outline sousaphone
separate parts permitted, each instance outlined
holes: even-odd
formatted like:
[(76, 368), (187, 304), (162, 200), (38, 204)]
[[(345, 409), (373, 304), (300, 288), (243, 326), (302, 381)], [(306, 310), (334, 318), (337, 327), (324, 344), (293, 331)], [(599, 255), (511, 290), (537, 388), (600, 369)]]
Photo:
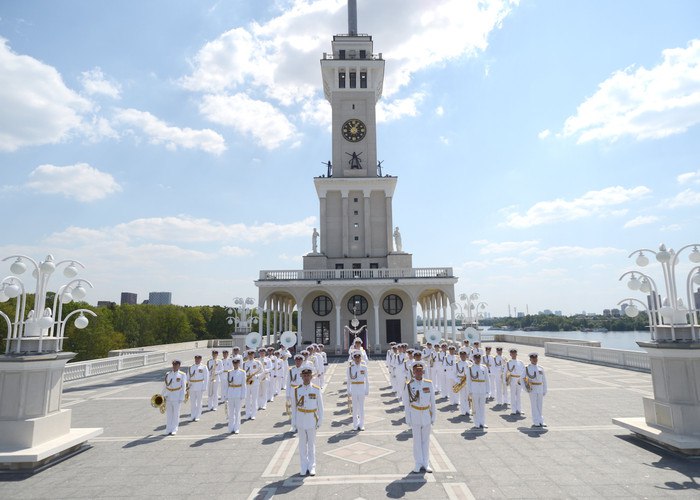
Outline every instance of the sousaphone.
[(261, 345), (262, 337), (260, 333), (256, 332), (251, 332), (245, 336), (245, 343), (248, 348), (257, 350), (257, 348)]
[(472, 327), (468, 327), (463, 331), (464, 339), (473, 340), (479, 340), (480, 342), (480, 336), (479, 332), (476, 328)]
[(297, 337), (295, 333), (291, 331), (284, 331), (280, 337), (280, 341), (281, 345), (288, 349), (296, 345), (297, 341)]
[(432, 329), (426, 333), (424, 337), (426, 342), (430, 342), (434, 345), (440, 342), (441, 338), (441, 336), (438, 330)]

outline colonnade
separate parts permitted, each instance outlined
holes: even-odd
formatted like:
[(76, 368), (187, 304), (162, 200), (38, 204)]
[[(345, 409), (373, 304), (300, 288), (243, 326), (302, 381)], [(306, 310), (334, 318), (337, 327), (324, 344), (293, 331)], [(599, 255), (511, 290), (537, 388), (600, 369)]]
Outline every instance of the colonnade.
[(456, 342), (456, 330), (454, 310), (450, 303), (449, 298), (445, 293), (439, 292), (434, 293), (423, 297), (420, 303), (423, 314), (423, 321), (424, 331), (431, 329), (442, 330), (442, 338), (448, 338), (448, 331), (447, 310), (450, 309), (451, 330), (452, 340)]
[[(259, 304), (259, 320), (260, 322), (259, 331), (261, 335), (266, 336), (265, 341), (267, 345), (277, 344), (278, 339), (277, 333), (285, 331), (292, 330), (292, 316), (295, 303), (292, 299), (283, 299), (272, 297)], [(299, 307), (298, 321), (301, 322), (301, 307)], [(298, 333), (298, 343), (301, 344), (301, 335)], [(264, 316), (265, 320), (265, 325), (262, 324)], [(301, 332), (301, 327), (298, 331)]]

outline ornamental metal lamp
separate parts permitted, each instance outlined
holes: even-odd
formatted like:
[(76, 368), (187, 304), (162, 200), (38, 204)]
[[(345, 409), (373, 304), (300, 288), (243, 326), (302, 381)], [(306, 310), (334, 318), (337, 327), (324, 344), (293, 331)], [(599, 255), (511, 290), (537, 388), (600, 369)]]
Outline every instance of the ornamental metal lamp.
[[(11, 255), (0, 262), (13, 261), (9, 268), (12, 274), (0, 281), (0, 303), (14, 298), (16, 302), (13, 318), (0, 311), (7, 327), (4, 355), (0, 355), (0, 469), (36, 470), (57, 459), (83, 450), (87, 440), (102, 433), (102, 428), (70, 429), (71, 410), (60, 409), (65, 365), (76, 354), (62, 351), (66, 325), (70, 319), (79, 330), (88, 326), (87, 316), (96, 316), (90, 309), (76, 309), (63, 317), (63, 305), (74, 300), (82, 300), (92, 285), (89, 281), (76, 277), (83, 265), (74, 259), (55, 262), (52, 254), (38, 262), (24, 255)], [(58, 288), (54, 295), (52, 307), (47, 302), (48, 283), (59, 267), (63, 267), (63, 274), (69, 281)], [(33, 267), (32, 277), (36, 283), (33, 308), (28, 311), (27, 289), (20, 276), (27, 271), (28, 264)]]
[[(627, 278), (628, 288), (646, 295), (646, 302), (633, 297), (622, 300), (619, 305), (626, 304), (625, 314), (630, 317), (636, 317), (642, 309), (648, 316), (651, 338), (650, 342), (637, 342), (649, 355), (654, 394), (653, 398), (643, 398), (644, 418), (614, 418), (613, 422), (632, 431), (639, 437), (658, 445), (689, 456), (700, 456), (700, 288), (700, 243), (683, 246), (677, 252), (661, 244), (658, 251), (647, 249), (634, 250), (628, 257), (636, 256), (635, 263), (642, 269), (651, 263), (646, 254), (653, 255), (660, 266), (663, 281), (655, 279), (651, 274), (637, 270), (625, 272), (619, 279)], [(679, 264), (683, 266), (683, 272), (687, 272), (684, 282), (677, 282)], [(681, 264), (680, 255), (690, 248), (687, 264)], [(685, 283), (685, 294), (681, 294)], [(664, 283), (662, 288), (656, 283)]]
[(234, 330), (231, 334), (232, 338), (236, 335), (246, 335), (252, 331), (253, 325), (257, 325), (259, 321), (258, 317), (254, 316), (256, 308), (252, 307), (255, 303), (254, 299), (250, 297), (245, 298), (237, 297), (234, 300), (235, 307), (227, 309), (227, 315), (226, 320), (229, 325), (234, 326)]

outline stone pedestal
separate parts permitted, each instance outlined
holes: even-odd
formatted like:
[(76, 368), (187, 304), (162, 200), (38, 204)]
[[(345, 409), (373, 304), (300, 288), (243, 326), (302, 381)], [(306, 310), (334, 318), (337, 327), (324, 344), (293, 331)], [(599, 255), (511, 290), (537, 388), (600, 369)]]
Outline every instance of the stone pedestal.
[(648, 352), (650, 359), (654, 398), (643, 398), (644, 408), (644, 418), (615, 418), (612, 422), (626, 428), (655, 444), (689, 456), (700, 456), (700, 343), (685, 340), (678, 342), (658, 341), (637, 343)]
[(67, 361), (74, 357), (73, 353), (59, 352), (55, 353), (0, 356), (0, 469), (22, 469), (33, 470), (80, 449), (87, 440), (102, 433), (102, 428), (70, 429), (71, 411), (60, 409), (63, 384), (63, 372)]
[(387, 267), (390, 269), (412, 269), (412, 254), (407, 253), (403, 252), (391, 252), (387, 257)]
[(324, 254), (318, 253), (310, 253), (303, 256), (303, 270), (327, 270), (327, 263), (328, 259)]

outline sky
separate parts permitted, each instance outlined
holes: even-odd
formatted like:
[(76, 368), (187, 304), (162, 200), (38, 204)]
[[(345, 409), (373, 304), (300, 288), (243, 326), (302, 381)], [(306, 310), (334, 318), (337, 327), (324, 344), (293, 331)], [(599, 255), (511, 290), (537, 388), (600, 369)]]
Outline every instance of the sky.
[[(94, 285), (86, 301), (119, 301), (121, 291), (136, 292), (141, 302), (152, 291), (171, 291), (176, 305), (230, 305), (235, 297), (257, 297), (258, 270), (300, 269), (320, 214), (313, 181), (331, 154), (330, 107), (323, 97), (319, 62), (335, 34), (347, 32), (346, 2), (339, 0), (166, 0), (76, 1), (26, 0), (0, 3), (0, 258), (19, 253), (36, 258), (77, 259), (87, 267), (81, 275)], [(394, 223), (401, 228), (404, 251), (412, 253), (414, 267), (452, 267), (459, 278), (455, 293), (478, 293), (492, 316), (549, 310), (600, 312), (631, 295), (618, 276), (635, 267), (628, 255), (637, 248), (679, 247), (700, 241), (700, 2), (693, 0), (510, 0), (358, 0), (358, 32), (370, 34), (386, 62), (384, 93), (378, 104), (378, 156), (386, 173), (399, 177), (393, 205)], [(679, 265), (679, 283), (684, 281), (690, 265)], [(0, 273), (9, 274), (9, 261), (0, 265)]]

